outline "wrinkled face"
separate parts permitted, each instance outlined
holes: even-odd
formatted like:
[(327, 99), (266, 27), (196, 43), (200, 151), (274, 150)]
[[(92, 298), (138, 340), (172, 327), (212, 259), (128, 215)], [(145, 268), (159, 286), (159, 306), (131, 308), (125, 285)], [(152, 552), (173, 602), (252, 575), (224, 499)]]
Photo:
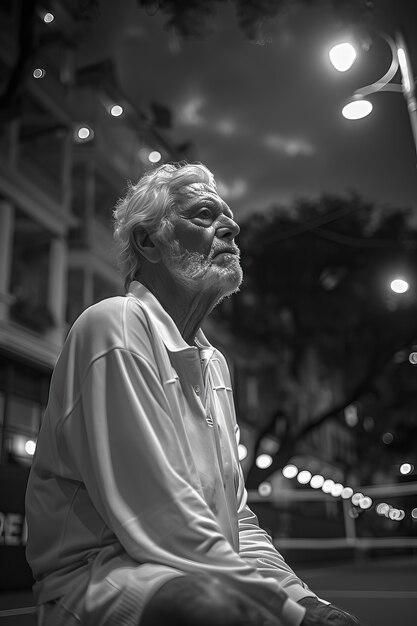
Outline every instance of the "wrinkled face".
[(240, 265), (239, 250), (234, 241), (240, 230), (228, 205), (223, 201), (214, 188), (202, 183), (194, 183), (183, 188), (177, 199), (174, 213), (171, 218), (172, 225), (163, 259), (170, 271), (185, 284), (196, 289), (216, 289), (222, 298), (237, 290), (242, 280), (242, 271)]

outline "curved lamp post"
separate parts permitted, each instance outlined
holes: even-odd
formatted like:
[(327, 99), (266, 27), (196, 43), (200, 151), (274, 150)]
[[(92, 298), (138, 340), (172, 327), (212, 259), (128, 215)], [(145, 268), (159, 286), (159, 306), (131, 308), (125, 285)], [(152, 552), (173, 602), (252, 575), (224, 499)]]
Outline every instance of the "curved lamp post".
[[(415, 148), (417, 154), (417, 104), (415, 94), (415, 83), (411, 67), (411, 63), (404, 37), (399, 31), (394, 38), (382, 33), (379, 34), (387, 41), (391, 49), (392, 55), (391, 64), (387, 72), (377, 81), (355, 91), (350, 102), (343, 108), (342, 113), (345, 118), (355, 120), (366, 116), (372, 112), (372, 103), (365, 97), (373, 93), (381, 91), (390, 91), (402, 93), (406, 101), (410, 120)], [(346, 71), (351, 67), (356, 58), (356, 52), (353, 46), (347, 43), (335, 45), (329, 52), (329, 57), (332, 64), (338, 71)], [(401, 75), (401, 84), (391, 82), (399, 68)]]

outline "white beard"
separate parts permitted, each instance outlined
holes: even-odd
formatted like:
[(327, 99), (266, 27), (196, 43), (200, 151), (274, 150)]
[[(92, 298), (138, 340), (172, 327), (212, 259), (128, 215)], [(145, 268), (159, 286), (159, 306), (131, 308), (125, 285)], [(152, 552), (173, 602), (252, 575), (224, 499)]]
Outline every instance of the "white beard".
[(181, 285), (189, 291), (201, 291), (210, 290), (217, 291), (219, 296), (218, 301), (238, 291), (243, 279), (243, 275), (239, 260), (239, 255), (229, 255), (223, 265), (211, 262), (217, 250), (212, 250), (208, 257), (196, 252), (190, 252), (184, 249), (176, 240), (164, 245), (163, 256), (163, 262), (177, 283)]

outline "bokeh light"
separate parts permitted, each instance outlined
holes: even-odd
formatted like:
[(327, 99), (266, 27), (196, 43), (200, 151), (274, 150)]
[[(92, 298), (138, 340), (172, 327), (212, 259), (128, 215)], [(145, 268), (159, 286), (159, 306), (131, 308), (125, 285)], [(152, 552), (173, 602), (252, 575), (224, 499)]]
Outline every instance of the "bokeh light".
[(390, 507), (390, 509), (388, 515), (389, 518), (394, 521), (401, 521), (405, 516), (405, 511), (403, 510)]
[(285, 477), (289, 479), (294, 478), (298, 473), (298, 468), (294, 465), (292, 464), (288, 464), (290, 465), (287, 465), (283, 468), (282, 472), (284, 476)]
[(90, 138), (92, 132), (91, 129), (85, 126), (81, 127), (77, 130), (77, 135), (79, 139), (84, 140)]
[(348, 406), (344, 409), (344, 415), (346, 423), (349, 427), (353, 427), (357, 425), (358, 423), (358, 413), (357, 406), (353, 404)]
[(322, 486), (322, 491), (325, 493), (331, 493), (331, 491), (335, 484), (333, 480), (332, 479), (329, 479), (325, 480)]
[(239, 444), (238, 447), (238, 456), (240, 461), (242, 461), (247, 457), (248, 453), (247, 447), (243, 444)]
[(409, 289), (409, 285), (407, 281), (406, 281), (402, 279), (398, 278), (391, 281), (390, 286), (391, 290), (395, 292), (396, 293), (404, 293)]
[(417, 365), (417, 352), (414, 351), (410, 353), (408, 358), (410, 363), (413, 365)]
[(342, 493), (344, 488), (343, 484), (339, 483), (335, 483), (332, 488), (330, 492), (333, 497), (337, 497), (341, 496)]
[(160, 152), (156, 151), (151, 151), (148, 156), (148, 160), (152, 163), (157, 163), (161, 160), (162, 156)]
[(341, 497), (344, 499), (350, 499), (354, 493), (352, 488), (350, 487), (346, 487), (342, 490)]
[(408, 463), (404, 463), (400, 466), (399, 470), (402, 475), (406, 475), (411, 473), (412, 472), (414, 468), (412, 464)]
[(94, 133), (93, 129), (89, 126), (85, 124), (76, 127), (74, 134), (74, 141), (77, 143), (86, 143), (90, 141), (94, 138)]
[(310, 486), (314, 489), (319, 489), (323, 486), (324, 480), (325, 480), (323, 476), (319, 474), (313, 475), (310, 481)]
[(392, 443), (394, 438), (393, 434), (391, 432), (387, 432), (382, 435), (382, 440), (384, 444), (388, 445)]
[(256, 466), (261, 469), (265, 469), (271, 466), (271, 465), (273, 461), (272, 457), (268, 454), (260, 454), (256, 459)]
[(368, 496), (364, 496), (359, 500), (359, 504), (360, 508), (365, 509), (363, 510), (369, 509), (372, 505), (372, 499)]
[(388, 515), (390, 508), (390, 507), (387, 503), (383, 502), (381, 503), (379, 503), (376, 507), (376, 511), (378, 515)]
[(353, 505), (358, 506), (361, 500), (364, 496), (362, 493), (358, 492), (356, 493), (354, 493), (351, 499), (351, 501)]
[(301, 484), (308, 484), (310, 481), (312, 476), (310, 471), (306, 470), (304, 470), (300, 472), (297, 477), (297, 481)]
[(45, 69), (41, 68), (35, 68), (32, 74), (35, 79), (39, 79), (43, 78), (46, 74), (46, 73)]
[(258, 486), (258, 493), (263, 497), (267, 497), (271, 495), (272, 493), (272, 486), (270, 482), (265, 481)]
[(33, 456), (35, 452), (36, 448), (36, 442), (32, 440), (27, 440), (25, 444), (25, 449), (26, 453), (30, 456)]
[(329, 52), (329, 58), (334, 68), (340, 72), (344, 72), (348, 70), (353, 64), (355, 60), (357, 55), (356, 51), (354, 47), (351, 43), (345, 42), (333, 46)]
[(122, 106), (116, 104), (112, 106), (110, 110), (110, 114), (115, 117), (120, 117), (123, 113), (124, 111)]

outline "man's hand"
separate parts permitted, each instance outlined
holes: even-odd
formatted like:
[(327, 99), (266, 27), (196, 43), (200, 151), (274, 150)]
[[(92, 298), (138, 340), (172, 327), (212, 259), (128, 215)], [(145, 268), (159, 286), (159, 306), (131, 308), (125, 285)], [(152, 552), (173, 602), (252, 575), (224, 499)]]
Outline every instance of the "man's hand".
[(331, 604), (327, 605), (312, 597), (307, 597), (297, 602), (301, 605), (306, 608), (306, 613), (300, 626), (361, 626), (361, 624), (356, 617), (337, 607)]

